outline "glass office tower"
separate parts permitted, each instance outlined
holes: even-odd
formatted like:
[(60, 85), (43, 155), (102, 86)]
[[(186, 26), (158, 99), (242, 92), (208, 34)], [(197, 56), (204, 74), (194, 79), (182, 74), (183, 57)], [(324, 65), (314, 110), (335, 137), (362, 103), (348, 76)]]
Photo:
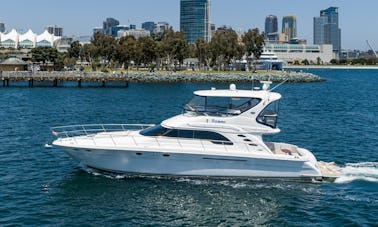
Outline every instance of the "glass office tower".
[(278, 31), (278, 25), (277, 16), (271, 15), (270, 15), (266, 17), (265, 24), (265, 36), (267, 36), (269, 34), (273, 33), (277, 33)]
[(211, 38), (209, 18), (210, 18), (210, 0), (181, 0), (180, 5), (180, 29), (184, 34), (188, 43), (194, 43), (197, 39), (201, 38), (208, 42), (209, 42)]
[(286, 37), (287, 35), (289, 41), (292, 39), (297, 37), (297, 29), (296, 16), (292, 15), (287, 15), (289, 16), (284, 16), (282, 22), (282, 33), (286, 34)]
[(338, 11), (338, 7), (330, 7), (327, 9), (320, 11), (320, 17), (314, 17), (314, 44), (333, 44), (333, 50), (336, 54), (340, 54), (341, 46), (341, 29), (339, 28)]

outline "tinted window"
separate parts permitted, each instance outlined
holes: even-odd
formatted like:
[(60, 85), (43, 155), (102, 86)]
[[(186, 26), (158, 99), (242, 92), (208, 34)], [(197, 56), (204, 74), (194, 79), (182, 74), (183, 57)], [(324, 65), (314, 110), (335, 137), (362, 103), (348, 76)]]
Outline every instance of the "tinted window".
[(146, 136), (160, 136), (165, 134), (166, 132), (167, 134), (168, 129), (165, 128), (160, 125), (155, 125), (157, 126), (153, 126), (148, 128), (141, 131), (140, 134)]
[(195, 139), (199, 139), (217, 141), (226, 141), (230, 142), (227, 144), (233, 144), (227, 138), (215, 132), (205, 131), (183, 130), (169, 129), (165, 128), (160, 125), (158, 125), (146, 129), (141, 131), (140, 134), (146, 136), (162, 136), (171, 137), (182, 138)]
[(257, 122), (269, 126), (273, 128), (276, 128), (277, 124), (278, 110), (278, 101), (276, 101), (271, 103), (258, 115), (257, 120)]

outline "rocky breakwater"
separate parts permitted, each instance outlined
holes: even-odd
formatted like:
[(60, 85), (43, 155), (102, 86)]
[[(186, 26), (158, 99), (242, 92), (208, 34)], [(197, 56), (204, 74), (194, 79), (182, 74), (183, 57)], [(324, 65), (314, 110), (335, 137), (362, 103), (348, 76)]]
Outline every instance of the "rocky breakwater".
[(280, 82), (284, 81), (293, 82), (319, 82), (324, 81), (324, 79), (316, 75), (310, 73), (298, 72), (272, 72), (266, 71), (268, 72), (248, 73), (222, 72), (212, 72), (208, 73), (204, 72), (138, 72), (129, 72), (124, 74), (129, 82), (141, 82), (145, 83), (164, 82), (174, 83), (177, 82), (203, 82), (226, 83), (232, 83), (230, 82), (239, 83), (255, 81), (268, 80), (275, 82)]
[(310, 73), (300, 72), (274, 71), (267, 71), (254, 73), (240, 72), (217, 72), (213, 71), (209, 72), (183, 71), (178, 72), (162, 71), (155, 72), (139, 71), (117, 72), (108, 73), (96, 72), (77, 72), (79, 71), (68, 72), (25, 72), (18, 71), (8, 72), (3, 71), (0, 76), (2, 80), (21, 81), (29, 80), (40, 81), (92, 81), (121, 81), (147, 83), (169, 83), (192, 82), (234, 83), (239, 83), (255, 81), (268, 80), (275, 82), (280, 82), (284, 81), (293, 82), (317, 82), (324, 81), (324, 79), (316, 75)]

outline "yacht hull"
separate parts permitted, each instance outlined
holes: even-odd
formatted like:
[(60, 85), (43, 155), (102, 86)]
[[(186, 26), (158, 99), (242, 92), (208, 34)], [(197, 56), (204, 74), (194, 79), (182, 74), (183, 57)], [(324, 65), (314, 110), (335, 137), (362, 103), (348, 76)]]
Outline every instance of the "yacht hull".
[(259, 158), (196, 154), (173, 152), (126, 150), (115, 150), (60, 147), (69, 155), (78, 162), (86, 166), (106, 171), (120, 173), (132, 173), (154, 175), (200, 176), (215, 177), (240, 177), (263, 178), (297, 178), (301, 179), (305, 178), (318, 179), (322, 178), (320, 171), (314, 164), (309, 161)]

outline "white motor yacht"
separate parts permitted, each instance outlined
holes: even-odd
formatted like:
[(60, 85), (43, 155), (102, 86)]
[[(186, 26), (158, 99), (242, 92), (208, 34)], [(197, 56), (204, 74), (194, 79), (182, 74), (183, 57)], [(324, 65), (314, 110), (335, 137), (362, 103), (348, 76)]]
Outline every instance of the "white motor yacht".
[(284, 62), (282, 60), (278, 59), (277, 55), (276, 55), (272, 52), (264, 51), (261, 55), (258, 60), (253, 61), (253, 65), (255, 66), (257, 70), (282, 70)]
[(67, 154), (80, 163), (89, 167), (110, 172), (149, 175), (195, 176), (218, 177), (272, 178), (295, 179), (310, 179), (321, 180), (328, 178), (333, 179), (341, 175), (339, 168), (333, 163), (319, 162), (310, 151), (291, 144), (274, 142), (264, 142), (261, 136), (281, 132), (277, 127), (278, 103), (281, 95), (269, 89), (271, 82), (262, 82), (262, 88), (253, 90), (240, 90), (232, 83), (229, 89), (219, 90), (215, 89), (195, 91), (193, 99), (185, 105), (182, 113), (166, 120), (157, 125), (80, 125), (56, 127), (52, 128), (53, 135), (59, 137), (51, 144), (64, 150)]

